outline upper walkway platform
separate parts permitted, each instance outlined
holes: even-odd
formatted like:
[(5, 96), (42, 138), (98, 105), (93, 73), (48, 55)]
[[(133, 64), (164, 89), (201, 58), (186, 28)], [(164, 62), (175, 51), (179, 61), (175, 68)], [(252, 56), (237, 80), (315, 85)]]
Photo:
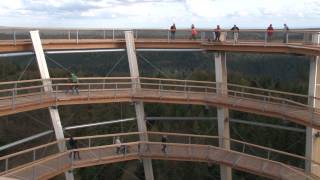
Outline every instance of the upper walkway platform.
[[(223, 149), (218, 147), (218, 143), (221, 138), (216, 136), (185, 134), (158, 132), (129, 132), (131, 133), (112, 134), (82, 137), (74, 138), (78, 140), (79, 148), (59, 153), (57, 149), (58, 143), (65, 143), (66, 139), (62, 141), (56, 141), (43, 145), (5, 156), (0, 158), (0, 167), (5, 167), (0, 172), (0, 176), (21, 179), (46, 179), (51, 178), (66, 171), (73, 169), (120, 162), (148, 158), (159, 160), (187, 161), (212, 163), (225, 165), (233, 168), (273, 179), (296, 180), (306, 180), (319, 179), (315, 176), (307, 173), (301, 168), (301, 162), (308, 161), (305, 157), (284, 152), (232, 139), (222, 139), (231, 142), (232, 150)], [(128, 150), (117, 153), (117, 148), (119, 145), (113, 144), (115, 140), (119, 135), (123, 141), (123, 145)], [(146, 142), (138, 140), (140, 135), (148, 135), (150, 140)], [(70, 154), (75, 151), (78, 151), (81, 159), (74, 159)], [(161, 143), (161, 137), (167, 134), (169, 143)], [(312, 161), (313, 166), (319, 168), (319, 163)], [(163, 144), (167, 146), (165, 152), (161, 151)], [(255, 155), (255, 151), (261, 152)]]
[[(171, 39), (170, 31), (162, 29), (134, 29), (136, 48), (139, 49), (193, 49), (207, 51), (247, 52), (264, 53), (284, 53), (319, 56), (320, 54), (320, 44), (319, 34), (320, 30), (290, 30), (287, 35), (281, 30), (275, 30), (271, 39), (267, 41), (267, 36), (265, 30), (250, 30), (248, 29), (240, 30), (238, 43), (233, 43), (233, 36), (231, 31), (226, 30), (222, 30), (221, 38), (221, 42), (213, 42), (213, 30), (205, 29), (199, 29), (199, 33), (196, 40), (190, 40), (190, 30), (182, 29), (176, 31), (175, 40)], [(56, 29), (40, 29), (40, 33), (43, 45), (44, 51), (57, 50), (76, 50), (99, 49), (125, 49), (124, 30), (112, 29), (86, 29), (78, 30)], [(29, 29), (0, 29), (0, 53), (33, 51), (32, 43), (29, 34)], [(284, 44), (284, 39), (288, 40)]]
[(49, 93), (44, 91), (44, 85), (42, 85), (42, 80), (30, 80), (0, 83), (0, 116), (44, 108), (52, 106), (81, 104), (100, 103), (127, 102), (133, 102), (139, 100), (146, 102), (155, 103), (190, 104), (201, 105), (206, 105), (220, 107), (227, 107), (231, 109), (284, 119), (306, 126), (320, 129), (320, 114), (319, 109), (310, 107), (307, 103), (310, 98), (319, 101), (317, 97), (309, 97), (306, 95), (255, 88), (232, 84), (228, 84), (228, 94), (219, 94), (220, 90), (217, 88), (222, 86), (215, 82), (154, 78), (139, 78), (141, 88), (138, 88), (137, 84), (132, 83), (132, 78), (128, 77), (109, 77), (99, 78), (79, 78), (78, 86), (81, 94), (77, 95), (66, 94), (65, 91), (75, 84), (68, 83), (68, 78), (60, 78), (44, 80), (43, 81), (50, 81), (49, 85), (53, 88)]

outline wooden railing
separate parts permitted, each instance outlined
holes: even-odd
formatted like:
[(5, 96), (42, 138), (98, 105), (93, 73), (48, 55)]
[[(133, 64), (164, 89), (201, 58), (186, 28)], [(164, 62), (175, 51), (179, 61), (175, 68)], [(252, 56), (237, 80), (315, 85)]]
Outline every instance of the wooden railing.
[[(257, 103), (273, 105), (277, 105), (283, 109), (282, 114), (291, 116), (290, 107), (295, 111), (302, 110), (308, 113), (310, 124), (320, 124), (320, 119), (313, 116), (318, 113), (319, 109), (313, 108), (307, 104), (309, 100), (319, 101), (319, 98), (315, 97), (309, 97), (306, 95), (250, 87), (232, 84), (227, 84), (228, 88), (228, 95), (219, 94), (219, 87), (222, 87), (220, 83), (203, 81), (151, 78), (142, 77), (137, 81), (132, 81), (133, 79), (129, 77), (112, 77), (105, 78), (96, 77), (94, 78), (79, 78), (79, 83), (75, 84), (69, 82), (69, 79), (65, 78), (55, 78), (43, 80), (31, 80), (8, 82), (0, 82), (0, 102), (1, 100), (0, 110), (14, 110), (20, 106), (31, 105), (29, 104), (40, 105), (45, 103), (54, 101), (58, 102), (59, 98), (74, 85), (78, 86), (82, 98), (86, 97), (89, 101), (92, 98), (104, 97), (106, 91), (107, 93), (115, 99), (121, 96), (121, 92), (125, 92), (130, 96), (141, 96), (135, 93), (139, 92), (138, 85), (132, 82), (139, 82), (141, 86), (141, 90), (146, 91), (150, 90), (157, 93), (158, 98), (164, 97), (168, 93), (173, 93), (188, 100), (193, 95), (199, 94), (205, 97), (213, 96), (226, 98), (231, 97), (239, 100), (232, 105), (235, 106), (242, 100), (253, 100)], [(45, 93), (45, 86), (42, 85), (44, 80), (49, 82), (50, 91)], [(301, 124), (307, 124), (305, 122)]]
[[(41, 39), (61, 39), (73, 41), (78, 43), (86, 39), (99, 39), (124, 40), (124, 31), (132, 30), (136, 39), (162, 39), (166, 41), (172, 41), (171, 35), (169, 29), (62, 29), (39, 28)], [(287, 44), (288, 43), (313, 44), (315, 43), (315, 37), (320, 31), (319, 29), (290, 29), (286, 35), (282, 29), (275, 29), (273, 35), (271, 42), (275, 42)], [(34, 28), (2, 28), (0, 31), (0, 41), (10, 41), (14, 44), (20, 41), (30, 40), (29, 30), (34, 30)], [(239, 33), (239, 40), (247, 42), (261, 42), (267, 44), (271, 41), (268, 41), (266, 29), (241, 29)], [(213, 28), (208, 29), (198, 29), (199, 33), (197, 37), (198, 40), (205, 41), (213, 39)], [(175, 40), (190, 40), (191, 29), (177, 29), (175, 36)], [(229, 29), (222, 29), (221, 31), (224, 41), (232, 41), (233, 39), (232, 31)], [(288, 39), (285, 42), (284, 39)]]
[[(187, 134), (160, 132), (148, 132), (144, 133), (136, 132), (132, 132), (128, 133), (125, 133), (102, 135), (79, 137), (74, 138), (78, 141), (79, 150), (70, 150), (63, 153), (62, 154), (57, 151), (51, 153), (41, 154), (44, 149), (50, 150), (53, 148), (57, 149), (57, 145), (62, 142), (67, 143), (68, 139), (61, 141), (56, 141), (9, 155), (0, 157), (0, 164), (5, 164), (6, 169), (1, 169), (0, 175), (4, 175), (15, 171), (19, 171), (19, 169), (30, 167), (44, 159), (49, 159), (60, 154), (68, 156), (73, 151), (79, 151), (83, 161), (86, 157), (97, 158), (97, 154), (102, 154), (95, 151), (110, 145), (110, 147), (114, 152), (118, 145), (112, 145), (116, 136), (121, 138), (123, 145), (134, 144), (139, 143), (139, 135), (145, 134), (149, 136), (149, 140), (148, 144), (153, 145), (162, 146), (162, 144), (167, 144), (168, 152), (170, 152), (171, 146), (202, 146), (209, 150), (212, 148), (217, 149), (220, 140), (229, 141), (231, 146), (231, 151), (235, 153), (244, 154), (267, 161), (279, 162), (280, 165), (293, 171), (299, 174), (302, 174), (304, 162), (307, 161), (312, 162), (313, 167), (320, 167), (320, 163), (309, 159), (305, 157), (257, 145), (233, 139), (222, 138), (217, 136)], [(197, 157), (200, 152), (191, 151), (194, 153), (189, 154), (191, 160), (197, 161)], [(166, 135), (168, 140), (167, 143), (159, 143), (163, 135)], [(150, 153), (156, 153), (148, 146), (139, 148), (143, 148)], [(122, 151), (120, 154), (133, 153), (131, 148), (129, 151)], [(252, 151), (260, 151), (260, 153), (256, 154), (249, 153)], [(157, 151), (161, 152), (161, 148), (157, 148)], [(288, 159), (282, 159), (285, 155)], [(87, 155), (83, 155), (85, 151)], [(29, 161), (25, 158), (29, 157)], [(20, 163), (16, 162), (20, 159)], [(64, 162), (60, 162), (61, 166)], [(297, 163), (291, 163), (299, 161)], [(68, 157), (72, 159), (72, 157)]]
[[(231, 84), (228, 83), (228, 95), (245, 97), (268, 101), (277, 101), (299, 106), (307, 107), (308, 100), (314, 99), (319, 100), (317, 97), (310, 97), (306, 95), (294, 93), (250, 87), (241, 85)], [(143, 89), (158, 89), (161, 91), (193, 92), (216, 93), (217, 89), (221, 86), (220, 83), (205, 81), (182, 80), (174, 79), (168, 79), (152, 78), (140, 77), (140, 83)], [(7, 82), (0, 82), (0, 98), (12, 98), (13, 95), (21, 95), (31, 93), (39, 93), (44, 92), (44, 87), (42, 84), (43, 81), (49, 81), (52, 87), (52, 93), (66, 90), (73, 85), (68, 78), (54, 78), (43, 80), (39, 79)], [(79, 86), (80, 91), (106, 90), (120, 90), (135, 87), (132, 82), (133, 78), (127, 77), (96, 77), (90, 78), (79, 78), (79, 83), (76, 84)]]

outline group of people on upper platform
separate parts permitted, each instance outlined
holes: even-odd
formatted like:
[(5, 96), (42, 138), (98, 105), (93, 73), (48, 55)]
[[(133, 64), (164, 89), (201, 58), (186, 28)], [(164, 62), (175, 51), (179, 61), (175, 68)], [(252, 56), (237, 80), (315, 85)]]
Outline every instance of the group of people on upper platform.
[[(229, 30), (231, 30), (233, 35), (233, 39), (234, 43), (238, 43), (239, 31), (240, 29), (235, 25)], [(221, 30), (220, 25), (217, 25), (213, 32), (214, 37), (214, 41), (220, 41)], [(267, 29), (266, 31), (267, 33), (267, 41), (271, 41), (272, 39), (274, 30), (272, 24), (270, 24)], [(288, 41), (288, 34), (289, 28), (286, 23), (285, 25), (284, 23), (283, 32), (283, 43), (287, 43)], [(195, 40), (198, 33), (193, 23), (191, 26), (191, 34), (190, 39)], [(173, 41), (175, 38), (175, 34), (177, 29), (175, 23), (172, 23), (174, 24), (170, 27), (170, 31), (171, 35), (170, 37)], [(209, 39), (208, 39), (209, 41), (211, 40)]]

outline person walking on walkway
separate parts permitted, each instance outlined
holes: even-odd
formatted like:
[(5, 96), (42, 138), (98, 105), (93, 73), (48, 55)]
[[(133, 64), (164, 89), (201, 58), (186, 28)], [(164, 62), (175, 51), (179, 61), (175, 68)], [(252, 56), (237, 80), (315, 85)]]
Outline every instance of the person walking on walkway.
[(77, 142), (77, 140), (73, 139), (72, 135), (69, 140), (69, 145), (71, 150), (73, 150), (69, 155), (69, 157), (73, 157), (74, 160), (78, 159), (78, 160), (82, 159), (80, 157), (79, 151), (73, 149), (78, 149)]
[(173, 24), (170, 28), (171, 38), (173, 41), (175, 39), (176, 27), (174, 22)]
[(193, 23), (191, 26), (191, 38), (192, 40), (196, 40), (196, 37), (198, 33)]
[(117, 145), (116, 149), (116, 153), (119, 154), (121, 151), (121, 142), (120, 137), (116, 137), (115, 144)]
[(215, 30), (214, 29), (215, 35), (215, 41), (220, 41), (220, 38), (221, 30), (219, 25), (218, 24)]
[(166, 154), (167, 152), (166, 151), (167, 145), (164, 143), (167, 143), (167, 136), (165, 135), (163, 135), (161, 139), (161, 141), (163, 144), (162, 143), (162, 147), (161, 151)]
[(271, 41), (272, 39), (272, 37), (274, 30), (272, 26), (272, 25), (271, 23), (267, 29), (267, 41)]
[(78, 77), (73, 73), (71, 73), (71, 80), (73, 85), (72, 86), (72, 93), (73, 95), (76, 91), (77, 94), (79, 94), (78, 85)]
[(234, 44), (238, 43), (239, 29), (235, 24), (231, 29), (232, 33), (233, 31), (233, 36)]
[(283, 32), (283, 43), (288, 43), (288, 34), (289, 28), (286, 23), (285, 25), (284, 23)]

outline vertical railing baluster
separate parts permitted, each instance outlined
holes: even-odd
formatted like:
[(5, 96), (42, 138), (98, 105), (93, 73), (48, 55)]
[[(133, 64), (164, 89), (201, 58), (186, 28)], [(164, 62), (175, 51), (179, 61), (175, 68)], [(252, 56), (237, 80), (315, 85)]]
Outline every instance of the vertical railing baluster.
[(159, 81), (159, 96), (161, 99), (161, 78)]
[(58, 85), (55, 85), (55, 91), (54, 95), (55, 93), (55, 99), (56, 105), (57, 107), (58, 97), (58, 93), (57, 95), (58, 91)]
[(33, 150), (33, 161), (37, 160), (36, 159), (36, 150)]
[(266, 47), (267, 41), (267, 32), (265, 32), (265, 37), (264, 44)]
[(88, 95), (87, 99), (90, 100), (91, 86), (90, 82), (88, 85)]
[(13, 31), (13, 42), (15, 46), (16, 44), (16, 31)]
[(79, 30), (77, 30), (76, 33), (76, 42), (78, 45), (79, 41)]
[(9, 159), (7, 159), (9, 158), (5, 159), (5, 171), (8, 171), (9, 167)]
[(246, 146), (247, 145), (243, 144), (242, 151), (242, 153), (245, 153), (245, 150)]
[(15, 107), (15, 89), (12, 89), (12, 108), (14, 111)]
[(106, 30), (103, 30), (103, 39), (106, 39)]
[(41, 105), (42, 101), (42, 98), (43, 90), (41, 86), (40, 88), (40, 98), (39, 102)]
[(112, 38), (114, 41), (115, 37), (115, 30), (113, 28), (112, 32), (113, 30), (112, 35), (113, 33)]
[(71, 33), (69, 29), (68, 34), (68, 38), (70, 41), (71, 37)]
[(207, 88), (209, 87), (205, 86), (205, 99), (207, 99), (208, 95), (208, 89)]

